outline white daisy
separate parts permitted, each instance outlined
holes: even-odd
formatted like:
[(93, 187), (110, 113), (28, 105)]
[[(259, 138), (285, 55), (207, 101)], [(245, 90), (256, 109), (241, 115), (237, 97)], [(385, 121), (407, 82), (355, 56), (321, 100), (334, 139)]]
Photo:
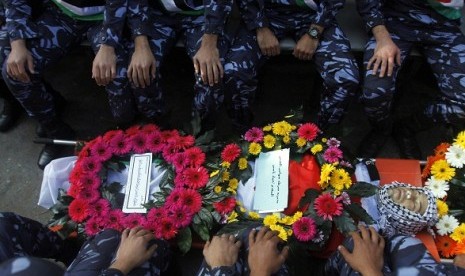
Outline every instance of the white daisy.
[(435, 197), (441, 199), (447, 196), (447, 192), (449, 189), (449, 184), (445, 180), (437, 179), (433, 176), (432, 176), (425, 182), (425, 186), (430, 189)]
[(465, 164), (465, 149), (464, 149), (457, 145), (453, 145), (448, 148), (448, 149), (445, 155), (446, 161), (453, 167), (458, 168), (462, 168)]
[(436, 225), (437, 231), (438, 234), (442, 235), (446, 235), (452, 233), (456, 227), (457, 228), (459, 226), (459, 222), (458, 221), (455, 217), (448, 215), (444, 215), (438, 222)]

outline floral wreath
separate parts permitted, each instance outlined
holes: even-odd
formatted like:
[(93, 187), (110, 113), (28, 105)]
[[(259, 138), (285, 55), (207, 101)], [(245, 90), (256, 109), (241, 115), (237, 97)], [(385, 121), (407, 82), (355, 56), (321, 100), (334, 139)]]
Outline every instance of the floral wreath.
[[(192, 234), (189, 226), (204, 240), (208, 240), (210, 231), (221, 219), (220, 215), (214, 211), (215, 206), (220, 206), (228, 200), (229, 193), (216, 194), (213, 190), (221, 180), (217, 174), (212, 173), (205, 167), (206, 155), (200, 147), (195, 145), (194, 136), (183, 136), (176, 130), (161, 131), (156, 125), (149, 124), (142, 126), (134, 126), (126, 130), (112, 130), (85, 144), (80, 153), (69, 178), (70, 187), (67, 193), (61, 190), (58, 204), (53, 207), (54, 216), (49, 225), (51, 229), (60, 233), (65, 237), (74, 236), (93, 236), (101, 230), (111, 228), (120, 231), (140, 225), (152, 231), (157, 238), (170, 240), (176, 237), (181, 251), (186, 252), (191, 248)], [(160, 191), (153, 194), (153, 199), (144, 206), (148, 210), (147, 214), (124, 214), (121, 209), (120, 183), (107, 183), (107, 172), (112, 171), (120, 171), (124, 169), (131, 154), (153, 153), (153, 162), (165, 170), (160, 183)]]
[[(291, 120), (300, 120), (289, 115), (286, 120), (273, 123), (261, 128), (254, 127), (247, 131), (241, 140), (227, 145), (221, 153), (221, 170), (223, 182), (215, 188), (216, 193), (229, 192), (234, 193), (240, 182), (245, 183), (252, 175), (252, 163), (260, 153), (287, 148), (290, 149), (290, 161), (289, 178), (290, 198), (288, 208), (282, 213), (274, 213), (263, 216), (251, 210), (246, 210), (241, 202), (236, 202), (234, 210), (233, 201), (229, 204), (227, 219), (228, 224), (220, 231), (226, 233), (236, 233), (244, 230), (252, 225), (260, 224), (265, 225), (278, 232), (281, 239), (288, 242), (292, 249), (297, 247), (317, 251), (322, 251), (330, 236), (333, 225), (342, 233), (346, 233), (356, 230), (356, 221), (363, 221), (369, 224), (373, 223), (372, 219), (360, 205), (358, 199), (362, 197), (370, 196), (376, 194), (376, 187), (367, 183), (353, 183), (351, 176), (353, 169), (353, 165), (344, 159), (340, 141), (335, 138), (328, 138), (322, 137), (322, 133), (316, 125), (312, 123), (293, 124)], [(308, 169), (302, 178), (299, 187), (292, 187), (293, 174), (291, 170), (291, 166), (299, 171), (301, 166)]]
[(435, 239), (436, 245), (441, 256), (447, 258), (451, 258), (456, 255), (465, 253), (465, 131), (461, 131), (454, 140), (452, 144), (446, 143), (442, 143), (435, 148), (434, 155), (427, 157), (427, 163), (422, 172), (422, 176), (425, 186), (431, 190), (436, 198), (438, 210), (439, 220), (434, 229), (436, 234)]

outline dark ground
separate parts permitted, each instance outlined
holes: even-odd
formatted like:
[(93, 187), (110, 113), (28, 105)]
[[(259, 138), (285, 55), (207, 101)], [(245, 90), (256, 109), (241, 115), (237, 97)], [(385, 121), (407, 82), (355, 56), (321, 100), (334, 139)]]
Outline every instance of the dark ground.
[[(52, 216), (47, 211), (36, 205), (42, 179), (42, 172), (35, 164), (42, 145), (33, 144), (36, 123), (23, 115), (18, 126), (9, 132), (0, 134), (0, 211), (12, 211), (45, 222)], [(91, 64), (93, 56), (88, 48), (79, 47), (47, 73), (46, 77), (57, 91), (61, 92), (68, 102), (63, 117), (78, 133), (79, 139), (88, 140), (113, 127), (104, 89), (95, 85), (91, 77)], [(303, 106), (306, 121), (314, 119), (319, 104), (318, 87), (319, 78), (315, 76), (310, 62), (300, 62), (288, 54), (268, 62), (261, 75), (261, 86), (255, 106), (256, 113), (255, 124), (260, 125), (282, 119), (290, 110)], [(175, 49), (167, 60), (173, 60), (164, 70), (166, 83), (166, 96), (171, 113), (171, 124), (180, 129), (189, 120), (192, 98), (192, 69), (189, 61), (181, 49)], [(436, 87), (431, 74), (419, 57), (413, 59), (414, 63), (405, 70), (402, 98), (396, 106), (397, 114), (403, 116), (420, 108), (419, 104), (436, 93)], [(338, 130), (346, 148), (351, 151), (355, 151), (364, 135), (370, 130), (358, 100), (354, 99), (344, 120)], [(418, 134), (419, 141), (424, 157), (432, 152), (433, 147), (446, 138), (445, 128), (438, 126), (433, 129)], [(178, 266), (186, 276), (194, 273), (199, 263), (201, 252), (196, 249), (185, 256), (177, 258)], [(218, 120), (217, 139), (226, 140), (231, 136), (231, 126), (224, 110)], [(396, 145), (390, 140), (382, 150), (380, 156), (394, 158), (399, 157)]]

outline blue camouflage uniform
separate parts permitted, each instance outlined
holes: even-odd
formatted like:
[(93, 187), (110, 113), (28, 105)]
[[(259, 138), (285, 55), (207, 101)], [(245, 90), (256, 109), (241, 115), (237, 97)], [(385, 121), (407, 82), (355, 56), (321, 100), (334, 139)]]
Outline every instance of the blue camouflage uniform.
[[(465, 38), (460, 29), (460, 19), (449, 19), (439, 13), (425, 0), (359, 0), (357, 4), (359, 12), (364, 19), (368, 31), (378, 25), (385, 25), (390, 34), (393, 41), (399, 48), (401, 52), (401, 61), (402, 63), (415, 45), (427, 59), (438, 82), (440, 93), (435, 101), (430, 103), (424, 110), (424, 115), (435, 122), (450, 123), (456, 125), (465, 122), (465, 68), (463, 64), (465, 60)], [(397, 76), (400, 67), (395, 65), (392, 77), (386, 76), (380, 78), (370, 70), (366, 70), (362, 98), (365, 110), (370, 122), (375, 123), (388, 119), (390, 115), (392, 102), (394, 96)], [(376, 45), (376, 41), (372, 35), (366, 45), (364, 59), (365, 66), (373, 55)]]
[[(280, 0), (276, 1), (266, 0), (240, 0), (239, 4), (241, 12), (248, 29), (253, 31), (247, 43), (251, 50), (245, 62), (237, 65), (242, 67), (250, 77), (248, 81), (240, 84), (241, 97), (248, 97), (256, 92), (257, 82), (256, 78), (257, 70), (267, 57), (262, 55), (256, 41), (256, 28), (268, 27), (279, 40), (288, 36), (298, 40), (309, 30), (311, 24), (316, 24), (324, 27), (324, 31), (320, 39), (319, 44), (312, 59), (323, 80), (323, 90), (320, 103), (321, 107), (318, 116), (318, 125), (324, 129), (330, 124), (336, 124), (341, 120), (346, 110), (349, 101), (358, 88), (359, 80), (359, 73), (357, 64), (351, 52), (349, 41), (337, 23), (335, 17), (337, 13), (343, 6), (344, 0), (319, 1), (313, 9), (297, 0)], [(246, 100), (241, 101), (246, 105)]]
[[(465, 269), (460, 268), (452, 265), (438, 264), (420, 240), (411, 236), (397, 235), (387, 240), (385, 244), (384, 255), (383, 275), (434, 275), (443, 276), (464, 275)], [(325, 275), (332, 276), (340, 275), (344, 276), (353, 275), (361, 275), (352, 269), (337, 250), (328, 260), (325, 266)], [(347, 238), (344, 245), (351, 251), (353, 250), (353, 242), (352, 238)]]
[(109, 103), (113, 117), (117, 123), (129, 123), (133, 121), (136, 115), (136, 110), (149, 119), (154, 119), (164, 113), (164, 105), (160, 94), (152, 88), (140, 88), (132, 87), (127, 76), (127, 71), (134, 48), (134, 37), (148, 34), (144, 32), (143, 24), (145, 24), (148, 16), (148, 7), (147, 0), (112, 0), (107, 2), (104, 13), (104, 19), (103, 23), (90, 29), (88, 33), (94, 52), (97, 52), (102, 44), (111, 46), (115, 49), (116, 61), (116, 76), (106, 87)]
[(2, 74), (5, 81), (13, 94), (23, 106), (29, 115), (37, 120), (41, 123), (48, 123), (54, 119), (56, 115), (52, 94), (46, 89), (42, 80), (42, 74), (48, 66), (60, 60), (71, 48), (82, 40), (84, 33), (95, 23), (91, 21), (76, 20), (65, 14), (53, 3), (49, 0), (40, 0), (45, 9), (39, 17), (34, 20), (31, 19), (32, 9), (27, 0), (3, 0), (6, 11), (6, 24), (10, 41), (21, 39), (26, 40), (26, 44), (33, 57), (35, 74), (29, 74), (31, 79), (31, 83), (23, 83), (9, 77), (6, 71), (6, 61), (3, 65)]

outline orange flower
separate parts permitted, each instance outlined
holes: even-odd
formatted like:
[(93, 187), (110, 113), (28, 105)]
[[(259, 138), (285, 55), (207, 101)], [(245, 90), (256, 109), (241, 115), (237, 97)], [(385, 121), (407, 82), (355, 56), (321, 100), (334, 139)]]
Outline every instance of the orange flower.
[(436, 241), (436, 245), (438, 249), (438, 250), (443, 257), (450, 258), (454, 256), (457, 247), (457, 243), (448, 236), (437, 236)]
[(77, 238), (77, 231), (74, 231), (72, 232), (68, 235), (68, 238)]
[(56, 232), (60, 231), (63, 227), (63, 225), (53, 225), (55, 226), (50, 226), (49, 228), (52, 232)]
[(465, 243), (457, 243), (457, 244), (453, 253), (455, 254), (453, 255), (465, 254)]
[[(424, 168), (422, 172), (422, 178), (424, 181), (429, 177), (431, 172), (431, 168), (434, 163), (439, 160), (443, 160), (445, 157), (445, 155), (436, 155), (432, 156), (428, 156), (427, 159), (427, 163)], [(446, 143), (441, 144), (442, 145)]]
[(450, 144), (448, 143), (442, 143), (436, 147), (434, 151), (436, 156), (439, 156), (444, 157), (447, 150), (450, 146)]

